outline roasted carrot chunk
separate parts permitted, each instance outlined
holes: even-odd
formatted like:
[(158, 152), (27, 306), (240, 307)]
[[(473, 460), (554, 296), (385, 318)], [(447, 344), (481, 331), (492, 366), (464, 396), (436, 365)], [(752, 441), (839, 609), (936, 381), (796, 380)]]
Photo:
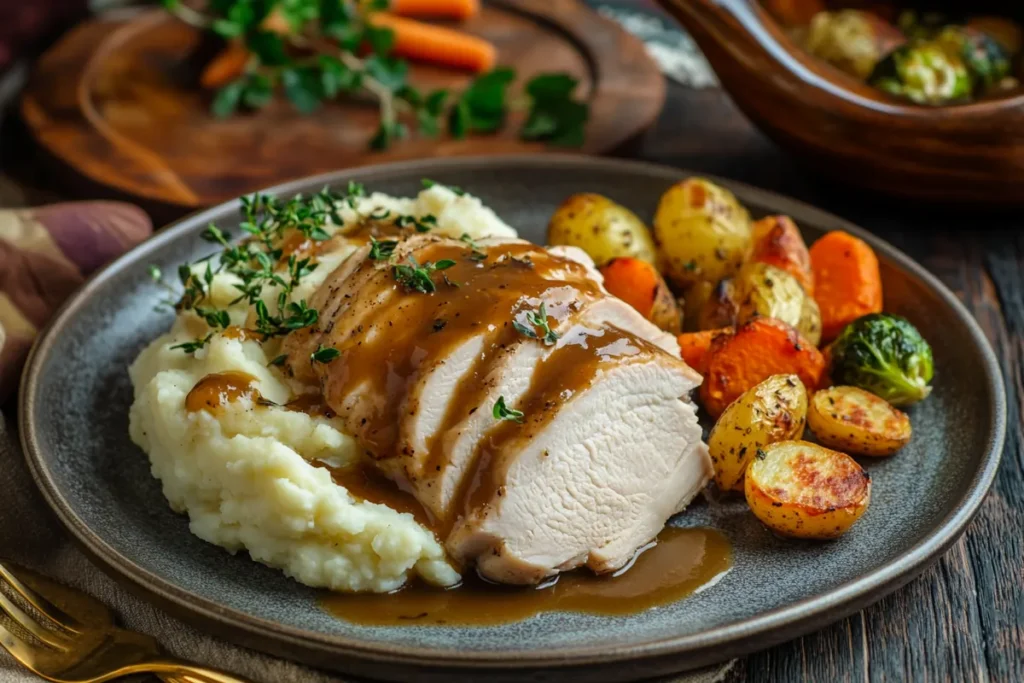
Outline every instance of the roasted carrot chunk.
[(479, 13), (480, 4), (479, 0), (391, 0), (388, 9), (394, 14), (401, 16), (421, 18), (440, 18), (467, 19)]
[(714, 337), (707, 355), (707, 367), (700, 393), (703, 405), (712, 416), (717, 418), (731, 402), (757, 384), (771, 376), (781, 374), (796, 374), (810, 391), (817, 388), (825, 369), (824, 359), (820, 351), (799, 335), (794, 328), (780, 321), (769, 318), (757, 318), (738, 328), (734, 334), (719, 334)]
[(847, 324), (867, 314), (881, 312), (883, 304), (883, 293), (878, 260), (871, 247), (861, 240), (843, 231), (832, 231), (811, 245), (810, 255), (815, 287), (814, 297), (820, 309), (822, 321), (822, 340), (827, 341), (835, 338)]
[(709, 352), (716, 336), (724, 334), (731, 335), (732, 328), (723, 328), (682, 334), (677, 337), (680, 346), (682, 359), (692, 368), (702, 374), (706, 374), (709, 358)]

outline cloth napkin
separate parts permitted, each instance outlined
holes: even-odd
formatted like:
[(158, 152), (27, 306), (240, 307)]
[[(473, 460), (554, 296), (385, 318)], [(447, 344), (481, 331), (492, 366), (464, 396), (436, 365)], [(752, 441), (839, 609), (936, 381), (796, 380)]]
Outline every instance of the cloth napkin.
[[(81, 202), (24, 210), (0, 210), (0, 403), (14, 392), (24, 357), (38, 329), (69, 294), (81, 284), (87, 274), (146, 238), (152, 232), (149, 218), (137, 207), (115, 202)], [(152, 635), (170, 652), (186, 659), (218, 667), (260, 683), (341, 683), (355, 679), (332, 675), (225, 643), (200, 632), (125, 591), (96, 567), (75, 547), (43, 501), (28, 472), (15, 431), (13, 401), (7, 401), (8, 411), (0, 420), (0, 558), (19, 564), (89, 593), (114, 609), (125, 627)], [(733, 664), (729, 663), (682, 675), (660, 679), (659, 683), (716, 683), (723, 679)], [(42, 680), (24, 670), (0, 648), (0, 683), (25, 683)]]

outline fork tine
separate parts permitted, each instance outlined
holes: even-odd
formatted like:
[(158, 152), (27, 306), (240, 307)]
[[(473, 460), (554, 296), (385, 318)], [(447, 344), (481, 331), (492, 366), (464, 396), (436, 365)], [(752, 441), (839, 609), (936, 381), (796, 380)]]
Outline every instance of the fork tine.
[(0, 581), (5, 582), (36, 610), (56, 625), (74, 633), (79, 633), (78, 622), (58, 608), (50, 601), (26, 585), (15, 575), (13, 570), (0, 562)]
[(34, 672), (38, 674), (36, 670), (37, 656), (33, 647), (11, 631), (2, 623), (0, 623), (0, 643), (15, 659)]
[(55, 631), (44, 627), (7, 597), (4, 593), (0, 591), (0, 610), (6, 613), (15, 622), (38, 639), (49, 646), (62, 651), (68, 651), (67, 638)]

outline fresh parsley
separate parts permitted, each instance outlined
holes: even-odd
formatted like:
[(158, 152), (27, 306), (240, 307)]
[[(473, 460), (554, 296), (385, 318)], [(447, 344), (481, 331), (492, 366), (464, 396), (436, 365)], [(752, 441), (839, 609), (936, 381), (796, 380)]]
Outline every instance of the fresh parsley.
[[(369, 98), (377, 101), (379, 120), (376, 132), (369, 141), (370, 148), (385, 149), (410, 135), (410, 124), (424, 137), (438, 136), (444, 127), (452, 137), (495, 133), (506, 123), (508, 112), (516, 107), (507, 94), (517, 74), (504, 66), (479, 76), (460, 93), (441, 89), (423, 93), (409, 82), (409, 63), (394, 56), (395, 37), (391, 29), (375, 26), (368, 16), (389, 6), (387, 0), (215, 0), (195, 6), (180, 0), (163, 0), (164, 8), (180, 20), (242, 47), (249, 53), (229, 75), (230, 79), (211, 96), (211, 113), (223, 119), (242, 109), (261, 109), (282, 94), (300, 113), (309, 114), (327, 101), (345, 97), (356, 100)], [(589, 107), (573, 98), (577, 80), (563, 73), (547, 73), (533, 78), (524, 86), (529, 108), (520, 136), (527, 140), (546, 140), (556, 145), (580, 145)]]
[(508, 408), (505, 403), (504, 396), (499, 396), (493, 407), (492, 414), (495, 419), (515, 422), (521, 424), (524, 420), (524, 412), (517, 410)]

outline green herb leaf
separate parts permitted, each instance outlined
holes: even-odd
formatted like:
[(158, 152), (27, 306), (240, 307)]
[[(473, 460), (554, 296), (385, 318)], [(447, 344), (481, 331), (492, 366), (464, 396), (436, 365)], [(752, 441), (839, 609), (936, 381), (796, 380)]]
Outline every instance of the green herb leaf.
[(270, 366), (282, 366), (286, 362), (287, 358), (287, 354), (281, 354), (273, 359), (267, 364)]
[[(552, 330), (549, 325), (548, 316), (545, 303), (542, 301), (537, 311), (528, 310), (524, 313), (527, 321), (534, 328), (531, 328), (515, 319), (513, 321), (513, 327), (519, 332), (532, 339), (542, 338), (545, 345), (554, 345), (560, 337), (557, 333)], [(543, 335), (541, 338), (537, 331), (538, 328)]]
[(323, 345), (319, 345), (317, 349), (311, 354), (311, 361), (324, 364), (331, 362), (340, 356), (340, 352), (338, 349), (331, 347), (324, 347)]
[(526, 85), (526, 92), (532, 101), (527, 118), (519, 134), (524, 140), (544, 140), (554, 145), (567, 146), (579, 146), (583, 144), (585, 124), (589, 116), (589, 104), (572, 100), (572, 94), (578, 84), (578, 80), (567, 74), (540, 74)]
[(185, 354), (192, 354), (204, 347), (213, 338), (213, 333), (209, 333), (206, 337), (192, 341), (179, 344), (170, 347), (170, 349), (182, 349)]
[(398, 243), (396, 240), (385, 240), (379, 241), (371, 236), (371, 248), (369, 254), (369, 258), (376, 261), (381, 260), (385, 260), (391, 257), (395, 248)]
[(211, 111), (213, 115), (219, 118), (225, 118), (233, 114), (237, 109), (247, 85), (246, 79), (239, 79), (229, 83), (217, 91), (211, 103)]
[(386, 121), (382, 120), (377, 131), (369, 143), (371, 148), (377, 150), (387, 149), (393, 141), (406, 137), (407, 129), (405, 125), (396, 121)]
[(452, 110), (449, 119), (449, 132), (457, 138), (472, 132), (488, 133), (496, 131), (504, 124), (506, 112), (506, 102), (508, 85), (515, 79), (515, 71), (506, 67), (500, 67), (476, 78), (462, 94), (456, 105)]
[(375, 27), (371, 25), (367, 25), (363, 36), (373, 52), (377, 55), (387, 55), (393, 48), (395, 39), (394, 33), (391, 29), (382, 27)]
[(281, 80), (287, 98), (301, 113), (310, 113), (320, 105), (323, 95), (321, 88), (321, 73), (316, 69), (308, 67), (283, 69), (281, 73)]
[(251, 74), (248, 78), (242, 94), (242, 103), (247, 107), (254, 109), (260, 109), (267, 105), (271, 100), (273, 96), (273, 87), (269, 78), (262, 74)]
[[(467, 193), (463, 189), (457, 186), (442, 184), (430, 179), (424, 178), (421, 181), (422, 186), (428, 189), (436, 185), (440, 185), (446, 187), (458, 196), (463, 196)], [(464, 235), (465, 238), (467, 235)]]
[(504, 397), (500, 395), (493, 407), (492, 414), (495, 419), (515, 422), (521, 424), (524, 420), (524, 413), (518, 410), (508, 408), (505, 403)]
[(373, 78), (384, 87), (392, 91), (397, 91), (405, 85), (408, 68), (408, 64), (401, 60), (374, 54), (363, 63), (367, 74)]
[(260, 30), (247, 34), (245, 38), (246, 46), (260, 61), (263, 65), (273, 67), (287, 65), (290, 61), (286, 52), (283, 38), (279, 34), (269, 31)]
[(153, 264), (150, 264), (147, 269), (150, 278), (155, 282), (159, 283), (162, 279), (162, 273), (159, 267)]

